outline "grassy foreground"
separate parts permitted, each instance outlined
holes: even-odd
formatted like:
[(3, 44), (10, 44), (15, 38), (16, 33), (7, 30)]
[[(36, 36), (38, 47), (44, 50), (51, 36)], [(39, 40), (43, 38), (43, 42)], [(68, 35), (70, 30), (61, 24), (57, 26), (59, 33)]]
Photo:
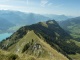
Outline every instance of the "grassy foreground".
[[(0, 51), (0, 60), (58, 60), (54, 58), (53, 57), (48, 59), (49, 58), (40, 58), (42, 57), (39, 58), (31, 55), (23, 54), (18, 54), (20, 53), (17, 54), (5, 51), (1, 50)], [(63, 60), (62, 58), (61, 60)]]

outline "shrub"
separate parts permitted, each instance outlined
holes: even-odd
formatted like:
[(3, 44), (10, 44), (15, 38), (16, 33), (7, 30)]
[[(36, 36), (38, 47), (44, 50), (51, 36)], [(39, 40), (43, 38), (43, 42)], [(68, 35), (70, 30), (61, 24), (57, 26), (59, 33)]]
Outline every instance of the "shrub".
[(14, 54), (10, 54), (9, 56), (9, 60), (16, 60), (18, 57), (18, 55)]

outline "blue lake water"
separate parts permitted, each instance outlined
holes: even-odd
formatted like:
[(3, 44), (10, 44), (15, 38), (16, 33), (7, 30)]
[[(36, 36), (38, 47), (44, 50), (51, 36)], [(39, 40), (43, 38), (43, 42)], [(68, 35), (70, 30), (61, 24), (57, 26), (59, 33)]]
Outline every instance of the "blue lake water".
[(7, 38), (8, 37), (12, 35), (12, 33), (2, 33), (4, 34), (0, 34), (0, 41), (2, 41), (2, 40)]

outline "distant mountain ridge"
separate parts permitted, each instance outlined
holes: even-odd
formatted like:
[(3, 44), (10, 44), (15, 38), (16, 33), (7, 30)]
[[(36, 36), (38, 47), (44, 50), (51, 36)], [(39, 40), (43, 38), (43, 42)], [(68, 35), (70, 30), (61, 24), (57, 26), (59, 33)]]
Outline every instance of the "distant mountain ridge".
[[(38, 14), (30, 13), (26, 13), (18, 11), (11, 11), (5, 10), (1, 10), (0, 13), (0, 17), (1, 17), (16, 25), (27, 25), (35, 23), (40, 21), (44, 21), (49, 20), (49, 18)], [(32, 23), (32, 21), (33, 21), (33, 22)]]
[(49, 17), (51, 19), (53, 19), (57, 21), (65, 21), (67, 19), (72, 18), (72, 16), (61, 15), (51, 14), (44, 14), (44, 16)]
[(80, 33), (79, 30), (80, 32), (80, 17), (75, 17), (77, 18), (73, 18), (63, 21), (59, 22), (59, 25), (65, 30), (69, 32), (76, 38), (78, 38)]
[[(69, 17), (64, 15), (60, 15), (48, 14), (43, 14), (45, 15), (41, 14), (29, 13), (27, 13), (18, 11), (14, 11), (4, 10), (0, 10), (0, 17), (5, 19), (14, 24), (19, 25), (28, 25), (33, 24), (39, 22), (48, 21), (46, 20), (53, 19), (58, 21), (69, 19), (67, 18), (71, 18)], [(59, 19), (60, 19), (61, 20), (59, 20)], [(33, 21), (33, 22), (32, 23), (32, 21)]]
[[(75, 17), (77, 18), (73, 18), (63, 21), (59, 22), (59, 25), (66, 31), (74, 38), (74, 41), (73, 41), (76, 45), (80, 47), (80, 17)], [(80, 54), (76, 54), (73, 56), (74, 55), (70, 55), (75, 59), (79, 59), (80, 60), (78, 56), (80, 56)]]
[[(4, 10), (0, 10), (0, 20), (3, 20), (5, 25), (5, 26), (3, 26), (3, 22), (2, 22), (0, 27), (4, 27), (5, 28), (5, 32), (8, 32), (6, 31), (11, 32), (17, 31), (16, 30), (20, 27), (26, 25), (28, 25), (42, 21), (50, 20), (49, 19), (49, 18), (38, 14), (30, 13), (26, 13), (18, 11), (14, 11)], [(4, 31), (0, 29), (2, 34)], [(7, 25), (6, 26), (7, 23), (8, 22), (10, 23)], [(13, 27), (12, 25), (14, 24), (14, 25)], [(12, 27), (10, 27), (10, 25), (12, 26)], [(7, 27), (8, 25), (8, 28), (5, 27)]]
[[(13, 33), (14, 32), (22, 26), (33, 24), (39, 22), (48, 21), (46, 20), (54, 19), (58, 21), (63, 20), (68, 19), (68, 17), (64, 15), (49, 15), (45, 14), (47, 15), (40, 14), (28, 13), (17, 11), (1, 10), (0, 11), (0, 19), (4, 18), (2, 19), (5, 20), (3, 19), (7, 20), (5, 22), (7, 25), (7, 21), (12, 24), (9, 24), (6, 26), (10, 25), (9, 26), (14, 24), (14, 26), (10, 27), (7, 28), (9, 29), (5, 28), (6, 31), (4, 32), (12, 32)], [(4, 31), (0, 29), (2, 34)], [(58, 20), (58, 19), (59, 19), (60, 20)], [(2, 26), (1, 25), (1, 27), (2, 27)]]
[(12, 23), (3, 18), (0, 17), (0, 33), (2, 33), (6, 31), (10, 28), (16, 25)]

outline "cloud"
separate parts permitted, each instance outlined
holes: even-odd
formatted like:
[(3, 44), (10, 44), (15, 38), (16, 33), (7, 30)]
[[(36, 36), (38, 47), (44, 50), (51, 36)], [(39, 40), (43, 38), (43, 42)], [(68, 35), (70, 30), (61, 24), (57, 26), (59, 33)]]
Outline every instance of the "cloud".
[(11, 7), (13, 6), (8, 5), (4, 5), (0, 4), (0, 9), (4, 9), (5, 8), (6, 9)]
[[(26, 1), (28, 0), (11, 0), (13, 1)], [(8, 0), (10, 1), (12, 1), (10, 0)]]
[(48, 1), (50, 0), (41, 0), (40, 6), (41, 5), (43, 7), (47, 6), (51, 6), (52, 4), (52, 3)]
[(1, 2), (0, 0), (0, 4), (5, 4), (16, 5), (21, 5), (19, 6), (24, 5), (28, 5), (29, 4), (29, 0), (2, 0)]
[(22, 1), (26, 2), (30, 0), (2, 0), (2, 2), (9, 1)]
[(41, 0), (41, 4), (39, 4), (43, 7), (45, 7), (48, 2), (47, 0)]
[(27, 2), (25, 3), (29, 4), (29, 0), (11, 0), (14, 1), (18, 1)]
[(0, 4), (0, 10), (18, 10), (23, 8), (25, 7), (19, 6), (7, 5)]

